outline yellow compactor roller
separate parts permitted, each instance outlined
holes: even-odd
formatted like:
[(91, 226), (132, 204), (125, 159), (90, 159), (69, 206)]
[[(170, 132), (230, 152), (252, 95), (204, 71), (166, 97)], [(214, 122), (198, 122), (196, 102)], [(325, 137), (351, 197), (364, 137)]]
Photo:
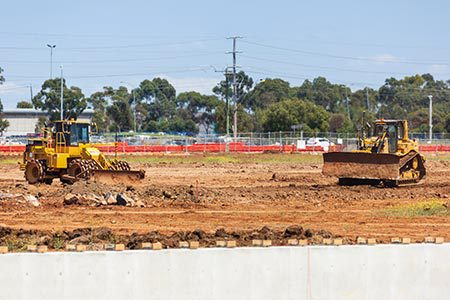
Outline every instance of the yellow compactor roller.
[(358, 149), (352, 152), (330, 152), (323, 155), (324, 163), (322, 172), (325, 175), (338, 177), (340, 185), (368, 184), (390, 186), (396, 186), (400, 184), (411, 183), (417, 183), (426, 176), (425, 162), (425, 158), (419, 153), (417, 141), (410, 139), (408, 133), (408, 125), (406, 120), (387, 120), (381, 119), (375, 121), (372, 126), (367, 125), (367, 130), (363, 130), (358, 142)]
[(31, 184), (42, 183), (52, 184), (53, 179), (58, 178), (64, 183), (72, 183), (81, 179), (92, 179), (96, 181), (111, 182), (131, 182), (145, 178), (145, 173), (141, 170), (133, 172), (127, 162), (115, 159), (109, 159), (96, 148), (90, 144), (90, 131), (93, 125), (87, 122), (71, 120), (55, 121), (53, 128), (44, 128), (42, 137), (29, 139), (25, 152), (23, 154), (23, 161), (19, 163), (21, 170), (24, 171), (26, 180)]

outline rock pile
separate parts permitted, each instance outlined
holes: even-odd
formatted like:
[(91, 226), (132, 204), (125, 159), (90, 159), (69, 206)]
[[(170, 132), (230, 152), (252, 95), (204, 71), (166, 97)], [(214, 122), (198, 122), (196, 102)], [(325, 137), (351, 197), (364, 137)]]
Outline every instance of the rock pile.
[(140, 200), (136, 200), (122, 193), (115, 194), (108, 192), (103, 195), (99, 195), (92, 193), (70, 193), (66, 194), (63, 201), (64, 205), (81, 205), (92, 206), (96, 207), (101, 206), (114, 205), (132, 207), (145, 207), (145, 203)]
[(23, 202), (28, 203), (36, 207), (40, 206), (40, 203), (38, 199), (34, 196), (30, 194), (18, 194), (4, 193), (0, 193), (0, 200), (15, 200), (18, 202)]

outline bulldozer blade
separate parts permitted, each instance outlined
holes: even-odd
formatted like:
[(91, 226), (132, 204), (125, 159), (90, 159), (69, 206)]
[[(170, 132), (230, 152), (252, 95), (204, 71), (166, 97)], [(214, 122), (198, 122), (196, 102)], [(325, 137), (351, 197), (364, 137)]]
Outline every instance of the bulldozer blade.
[(145, 171), (141, 170), (137, 171), (111, 170), (91, 170), (90, 179), (96, 182), (107, 183), (132, 183), (137, 182), (141, 180), (145, 177)]
[(334, 176), (340, 178), (366, 179), (387, 180), (397, 180), (400, 175), (400, 161), (401, 157), (394, 154), (379, 154), (356, 152), (331, 152), (323, 154), (324, 165), (323, 166), (322, 173), (327, 176)]

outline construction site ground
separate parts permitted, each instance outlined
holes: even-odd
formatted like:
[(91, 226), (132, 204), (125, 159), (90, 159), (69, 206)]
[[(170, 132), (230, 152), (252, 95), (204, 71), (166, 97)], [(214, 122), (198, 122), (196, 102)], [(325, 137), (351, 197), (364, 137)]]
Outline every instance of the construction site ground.
[[(226, 155), (202, 154), (192, 155), (174, 154), (147, 156), (125, 156), (132, 168), (145, 170), (146, 176), (142, 182), (132, 184), (112, 182), (108, 184), (91, 182), (78, 182), (73, 185), (63, 185), (56, 179), (52, 185), (28, 185), (17, 164), (21, 156), (0, 159), (0, 195), (30, 194), (36, 196), (40, 203), (37, 207), (16, 198), (0, 198), (0, 243), (7, 243), (19, 249), (26, 242), (45, 243), (57, 249), (70, 241), (92, 242), (95, 234), (99, 241), (125, 242), (130, 247), (146, 239), (163, 239), (169, 240), (196, 239), (209, 246), (214, 238), (234, 238), (244, 241), (257, 237), (273, 239), (282, 244), (285, 237), (342, 237), (346, 243), (354, 243), (358, 236), (375, 238), (380, 242), (389, 242), (392, 237), (410, 237), (413, 242), (422, 240), (428, 236), (440, 236), (450, 241), (450, 154), (434, 154), (426, 156), (427, 178), (419, 184), (390, 188), (367, 186), (337, 186), (337, 179), (324, 177), (321, 173), (322, 159), (320, 154), (273, 154)], [(89, 205), (64, 205), (63, 200), (68, 193), (77, 194), (90, 193), (102, 196), (108, 192), (124, 194), (143, 203), (146, 207), (128, 207), (112, 205), (94, 207)]]

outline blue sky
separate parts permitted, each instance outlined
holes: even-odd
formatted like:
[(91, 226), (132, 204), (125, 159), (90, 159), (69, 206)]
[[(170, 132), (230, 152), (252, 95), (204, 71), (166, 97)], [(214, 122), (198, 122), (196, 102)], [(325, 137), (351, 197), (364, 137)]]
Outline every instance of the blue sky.
[(278, 77), (287, 80), (293, 85), (299, 85), (306, 78), (324, 76), (332, 82), (348, 84), (353, 90), (364, 86), (377, 87), (388, 77), (401, 77), (411, 74), (430, 72), (438, 79), (450, 79), (450, 40), (449, 1), (274, 1), (231, 0), (225, 1), (148, 1), (139, 0), (117, 1), (92, 0), (64, 1), (15, 1), (2, 2), (0, 24), (0, 65), (4, 70), (5, 84), (0, 87), (0, 96), (5, 108), (14, 108), (17, 101), (30, 98), (29, 84), (37, 92), (45, 79), (49, 77), (50, 69), (48, 43), (55, 44), (53, 70), (54, 76), (59, 76), (61, 64), (69, 85), (79, 86), (87, 96), (106, 85), (135, 87), (143, 79), (159, 76), (167, 78), (179, 92), (191, 90), (209, 93), (216, 82), (221, 81), (221, 75), (213, 70), (231, 65), (231, 56), (225, 53), (231, 49), (231, 41), (225, 37), (236, 35), (243, 36), (238, 42), (238, 65), (257, 81), (269, 77)]

